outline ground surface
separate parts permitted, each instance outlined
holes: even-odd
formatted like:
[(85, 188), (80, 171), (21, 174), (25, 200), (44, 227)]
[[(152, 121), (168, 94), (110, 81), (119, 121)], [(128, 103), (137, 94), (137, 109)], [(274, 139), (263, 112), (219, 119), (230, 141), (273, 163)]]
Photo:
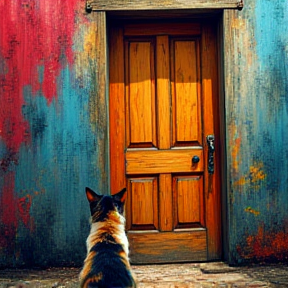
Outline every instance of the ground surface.
[[(227, 287), (235, 288), (248, 287), (252, 288), (263, 287), (288, 287), (288, 264), (278, 264), (262, 266), (257, 265), (242, 267), (230, 267), (222, 262), (217, 262), (213, 263), (194, 263), (188, 264), (156, 265), (133, 266), (133, 270), (138, 280), (138, 287), (143, 287), (156, 288), (161, 287), (165, 288), (212, 287)], [(19, 270), (11, 269), (0, 270), (0, 288), (48, 287), (53, 288), (67, 287), (72, 288), (78, 287), (78, 278), (79, 268), (52, 268), (44, 270), (33, 270), (23, 269)]]

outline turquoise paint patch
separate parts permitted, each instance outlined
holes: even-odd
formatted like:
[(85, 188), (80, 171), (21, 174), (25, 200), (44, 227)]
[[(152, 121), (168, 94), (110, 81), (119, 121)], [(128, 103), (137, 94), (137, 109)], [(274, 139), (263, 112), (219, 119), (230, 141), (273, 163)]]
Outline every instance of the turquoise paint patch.
[[(102, 188), (101, 174), (97, 165), (98, 154), (97, 137), (91, 129), (88, 107), (90, 90), (89, 86), (79, 89), (72, 85), (76, 81), (73, 73), (66, 67), (58, 78), (58, 100), (54, 99), (48, 106), (47, 99), (40, 94), (32, 95), (31, 86), (26, 86), (24, 90), (25, 104), (23, 108), (23, 115), (30, 125), (32, 141), (28, 146), (22, 145), (19, 154), (19, 160), (16, 169), (15, 190), (20, 198), (30, 194), (32, 201), (30, 212), (31, 225), (33, 229), (29, 230), (23, 225), (19, 227), (17, 245), (22, 249), (17, 263), (32, 263), (32, 265), (61, 265), (70, 264), (81, 265), (86, 251), (85, 243), (89, 228), (89, 205), (86, 199), (85, 187), (89, 186), (96, 190)], [(25, 243), (21, 240), (26, 237)]]
[(43, 83), (44, 75), (44, 65), (39, 66), (37, 67), (38, 75), (38, 80), (41, 85)]
[(287, 65), (287, 63), (288, 49), (287, 45), (288, 41), (288, 6), (286, 1), (256, 0), (257, 3), (255, 7), (255, 36), (257, 47), (257, 55), (261, 62), (261, 66), (265, 69), (269, 69), (270, 65), (274, 65), (275, 61), (279, 57), (282, 65)]

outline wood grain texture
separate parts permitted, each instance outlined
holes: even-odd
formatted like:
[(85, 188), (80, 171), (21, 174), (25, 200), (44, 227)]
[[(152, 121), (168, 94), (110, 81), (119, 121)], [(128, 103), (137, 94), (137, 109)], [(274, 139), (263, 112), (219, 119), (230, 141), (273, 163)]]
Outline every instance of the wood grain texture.
[(147, 263), (168, 263), (179, 262), (179, 259), (182, 259), (182, 262), (189, 261), (192, 259), (196, 259), (199, 261), (203, 261), (207, 260), (206, 248), (206, 231), (202, 230), (190, 230), (192, 231), (180, 232), (150, 233), (147, 232), (139, 233), (128, 232), (128, 237), (131, 248), (130, 250), (129, 257), (132, 263), (144, 264)]
[(128, 53), (126, 65), (127, 70), (126, 79), (127, 86), (129, 86), (126, 97), (128, 108), (126, 111), (127, 115), (127, 124), (126, 128), (127, 142), (127, 147), (137, 147), (139, 144), (143, 147), (156, 147), (156, 127), (155, 104), (155, 84), (154, 51), (154, 44), (150, 41), (141, 42), (133, 40), (135, 41), (128, 41), (126, 46), (128, 50), (126, 53)]
[[(207, 24), (203, 26), (203, 34), (201, 46), (202, 48), (201, 55), (202, 53), (202, 86), (203, 108), (203, 116), (205, 123), (203, 132), (206, 137), (211, 134), (215, 135), (215, 138), (219, 137), (216, 126), (219, 122), (219, 105), (218, 68), (217, 63), (218, 59), (216, 38), (217, 32), (215, 25)], [(214, 163), (215, 170), (214, 174), (209, 174), (206, 169), (204, 174), (206, 191), (205, 189), (206, 213), (206, 224), (208, 228), (208, 259), (214, 259), (221, 254), (221, 249), (221, 215), (220, 211), (221, 203), (220, 186), (219, 155), (220, 151), (219, 144), (215, 152)], [(208, 149), (206, 139), (204, 139), (205, 143), (205, 156), (208, 155)], [(219, 138), (218, 140), (214, 143), (219, 143)], [(205, 161), (208, 161), (207, 157)]]
[[(207, 35), (205, 30), (200, 30), (204, 35), (192, 35), (188, 37), (181, 34), (176, 37), (167, 35), (149, 35), (145, 28), (145, 24), (133, 28), (131, 35), (121, 35), (125, 40), (125, 66), (118, 65), (117, 58), (114, 65), (120, 66), (125, 76), (125, 86), (126, 144), (123, 152), (125, 159), (125, 171), (128, 182), (128, 193), (126, 209), (128, 234), (133, 231), (135, 243), (140, 242), (143, 235), (150, 234), (149, 230), (158, 230), (157, 236), (168, 233), (176, 233), (179, 238), (188, 236), (183, 232), (176, 229), (188, 229), (201, 228), (207, 238), (206, 228), (210, 229), (212, 225), (219, 227), (212, 220), (206, 227), (206, 215), (207, 209), (204, 205), (209, 195), (205, 180), (207, 167), (204, 161), (205, 142), (202, 138), (206, 131), (214, 131), (213, 104), (214, 98), (213, 89), (207, 84), (215, 85), (215, 79), (208, 79), (208, 84), (202, 80), (199, 75), (210, 77), (211, 66), (208, 62), (210, 50), (202, 47), (200, 52), (200, 39), (208, 37), (215, 38), (216, 35)], [(193, 260), (202, 260), (201, 248), (193, 247), (189, 256), (195, 255)], [(177, 261), (187, 261), (186, 255), (179, 253)], [(171, 148), (173, 133), (178, 146)], [(200, 62), (205, 64), (204, 74), (200, 72)], [(197, 164), (192, 162), (193, 156), (198, 156), (200, 160)], [(217, 236), (209, 233), (210, 241), (213, 242)], [(132, 247), (137, 255), (138, 246)], [(213, 255), (214, 259), (220, 258), (218, 250), (217, 256)], [(124, 23), (124, 31), (129, 31)], [(141, 35), (136, 34), (138, 28)], [(214, 207), (215, 212), (220, 207)], [(207, 112), (203, 112), (207, 105)], [(203, 84), (207, 85), (201, 90)], [(157, 132), (156, 138), (153, 131)], [(209, 247), (205, 245), (209, 252)]]
[(199, 146), (202, 142), (201, 135), (202, 122), (201, 111), (201, 99), (199, 77), (200, 73), (198, 63), (200, 61), (199, 56), (199, 45), (197, 41), (193, 40), (177, 40), (172, 42), (171, 49), (173, 54), (172, 63), (172, 70), (171, 77), (173, 112), (173, 146), (181, 145), (196, 142)]
[(112, 195), (120, 191), (124, 187), (126, 187), (125, 168), (125, 160), (123, 152), (125, 148), (125, 97), (124, 74), (123, 68), (124, 64), (123, 30), (120, 28), (110, 29), (110, 33), (109, 37), (110, 39), (109, 60), (109, 105), (110, 149), (110, 189)]
[(97, 12), (94, 16), (95, 24), (97, 28), (95, 31), (95, 42), (96, 47), (95, 52), (95, 58), (97, 65), (97, 69), (95, 69), (95, 76), (94, 80), (97, 85), (97, 89), (95, 89), (93, 97), (90, 98), (89, 109), (91, 121), (94, 130), (97, 135), (98, 156), (97, 161), (99, 170), (101, 174), (102, 183), (100, 185), (99, 190), (103, 193), (109, 193), (109, 177), (108, 173), (109, 165), (109, 146), (108, 111), (107, 103), (109, 95), (107, 93), (107, 84), (108, 62), (107, 47), (106, 18), (106, 12)]
[(209, 9), (236, 9), (242, 7), (241, 2), (237, 0), (171, 0), (164, 3), (160, 1), (140, 0), (111, 0), (107, 1), (103, 0), (93, 0), (95, 1), (87, 0), (87, 8), (94, 10), (106, 11), (115, 10), (156, 10), (179, 9), (200, 9), (204, 8)]
[(128, 178), (128, 189), (129, 197), (131, 197), (131, 206), (129, 210), (131, 210), (131, 230), (136, 229), (141, 229), (141, 227), (145, 227), (145, 229), (158, 229), (158, 188), (157, 177), (140, 177), (138, 178)]
[[(142, 150), (130, 151), (126, 151), (126, 174), (138, 174), (161, 173), (170, 173), (199, 172), (203, 171), (203, 151), (200, 149), (184, 149), (182, 150), (148, 150), (140, 151)], [(198, 156), (201, 160), (195, 165), (193, 165), (192, 160), (192, 156)]]
[(173, 227), (173, 207), (172, 186), (172, 178), (171, 174), (160, 174), (159, 177), (159, 227), (160, 231), (172, 231)]
[(171, 101), (170, 94), (170, 84), (169, 77), (170, 73), (169, 54), (169, 40), (168, 36), (158, 36), (156, 41), (157, 41), (156, 45), (157, 65), (156, 64), (157, 70), (156, 78), (157, 84), (157, 115), (158, 123), (157, 127), (158, 131), (158, 145), (159, 149), (167, 149), (171, 147), (171, 134), (170, 117), (166, 117), (170, 114)]
[(177, 213), (177, 222), (175, 226), (186, 224), (190, 225), (194, 223), (199, 224), (201, 223), (201, 211), (203, 214), (203, 199), (202, 201), (199, 199), (203, 198), (203, 178), (199, 176), (194, 176), (190, 177), (186, 176), (176, 177), (175, 186), (176, 199), (177, 203), (176, 207)]

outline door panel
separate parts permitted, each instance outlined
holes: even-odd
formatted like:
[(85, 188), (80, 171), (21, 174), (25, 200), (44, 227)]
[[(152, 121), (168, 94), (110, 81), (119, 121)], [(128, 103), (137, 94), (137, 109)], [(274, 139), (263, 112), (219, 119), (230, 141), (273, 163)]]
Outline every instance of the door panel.
[(174, 40), (171, 44), (172, 55), (171, 68), (172, 103), (173, 111), (173, 146), (192, 144), (195, 142), (199, 144), (201, 143), (201, 109), (198, 108), (201, 107), (200, 99), (199, 66), (196, 61), (199, 61), (199, 44), (197, 40)]
[(126, 124), (127, 147), (156, 147), (156, 132), (155, 109), (155, 100), (154, 59), (154, 45), (149, 41), (129, 41), (125, 43), (126, 45), (126, 77), (127, 89), (126, 93), (127, 113), (127, 126)]
[[(190, 261), (201, 261), (219, 259), (221, 255), (220, 197), (218, 159), (219, 155), (214, 155), (215, 173), (209, 174), (207, 168), (207, 151), (206, 136), (217, 132), (217, 105), (218, 93), (215, 31), (210, 26), (197, 23), (159, 24), (152, 25), (128, 24), (110, 28), (110, 94), (109, 98), (110, 112), (110, 158), (111, 194), (116, 193), (126, 186), (128, 191), (126, 206), (126, 228), (130, 246), (130, 258), (133, 263), (156, 263)], [(196, 161), (191, 161), (197, 156)]]
[(130, 256), (130, 260), (134, 263), (142, 264), (149, 263), (165, 263), (176, 262), (205, 261), (207, 260), (207, 255), (206, 232), (203, 230), (199, 230), (195, 231), (173, 232), (157, 233), (143, 233), (139, 235), (139, 233), (129, 233)]
[[(200, 149), (158, 150), (144, 150), (140, 151), (136, 149), (132, 151), (130, 150), (126, 152), (126, 174), (136, 174), (163, 173), (167, 173), (194, 172), (199, 172), (203, 171), (203, 151)], [(197, 164), (193, 164), (192, 159), (194, 156), (198, 156), (200, 160)]]
[[(126, 219), (127, 224), (126, 228), (131, 231), (136, 230), (158, 230), (158, 196), (157, 198), (158, 190), (158, 181), (157, 177), (146, 177), (144, 178), (140, 177), (138, 178), (128, 178), (128, 191), (130, 191), (129, 197), (127, 202), (129, 207), (132, 207), (125, 213), (127, 214)], [(149, 211), (149, 213), (146, 212)]]
[(204, 221), (203, 180), (203, 176), (175, 176), (173, 180), (174, 182), (175, 203), (175, 219), (174, 228), (182, 228), (205, 227)]

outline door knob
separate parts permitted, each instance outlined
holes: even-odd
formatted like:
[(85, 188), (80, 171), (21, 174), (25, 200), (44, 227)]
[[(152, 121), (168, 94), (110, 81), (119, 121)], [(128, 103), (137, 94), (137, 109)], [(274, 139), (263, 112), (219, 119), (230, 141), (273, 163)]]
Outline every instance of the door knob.
[(196, 164), (197, 163), (201, 160), (200, 159), (196, 154), (194, 157), (193, 155), (192, 162), (192, 163)]

